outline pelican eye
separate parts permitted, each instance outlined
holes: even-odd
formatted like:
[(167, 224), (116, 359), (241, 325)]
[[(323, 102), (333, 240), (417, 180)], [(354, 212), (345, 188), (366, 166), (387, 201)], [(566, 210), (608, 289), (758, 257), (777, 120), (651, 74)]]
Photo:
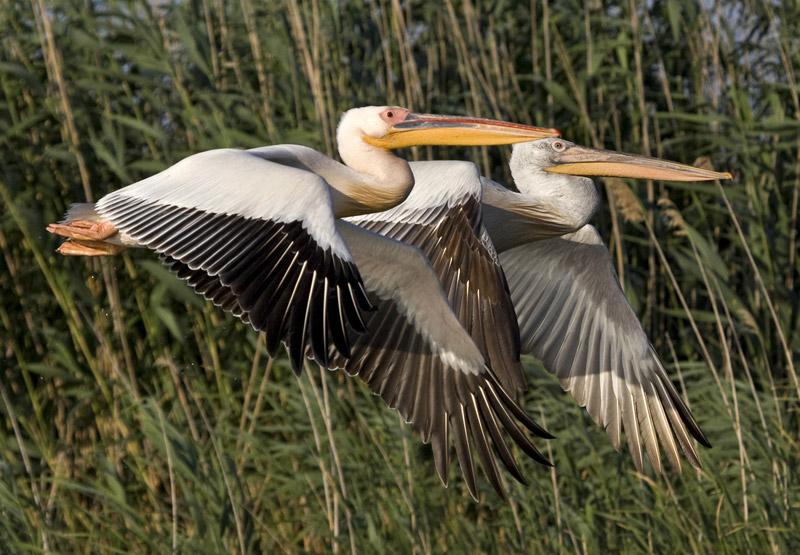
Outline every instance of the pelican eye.
[(380, 114), (380, 118), (387, 123), (394, 125), (400, 123), (405, 119), (408, 114), (408, 110), (401, 108), (392, 108), (384, 110)]
[(555, 151), (560, 152), (564, 151), (566, 147), (565, 143), (561, 141), (556, 141), (552, 143), (552, 147)]

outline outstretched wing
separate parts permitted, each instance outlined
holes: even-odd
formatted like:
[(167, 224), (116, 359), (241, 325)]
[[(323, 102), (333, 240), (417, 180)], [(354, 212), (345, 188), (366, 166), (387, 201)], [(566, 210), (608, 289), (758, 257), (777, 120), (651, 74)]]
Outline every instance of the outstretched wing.
[(328, 183), (313, 173), (271, 162), (259, 156), (257, 151), (222, 149), (195, 154), (158, 174), (103, 197), (95, 206), (98, 213), (141, 245), (159, 252), (178, 275), (220, 306), (240, 316), (246, 312), (247, 320), (255, 329), (266, 332), (268, 350), (274, 354), (281, 340), (287, 343), (293, 368), (299, 372), (305, 349), (310, 346), (317, 361), (326, 366), (329, 338), (344, 357), (350, 353), (347, 325), (360, 332), (366, 331), (359, 311), (372, 309), (362, 287), (361, 278), (345, 243), (336, 231)]
[[(504, 496), (490, 444), (513, 476), (521, 482), (525, 481), (502, 433), (502, 429), (531, 457), (544, 464), (549, 464), (520, 428), (518, 422), (540, 437), (552, 437), (528, 417), (505, 390), (453, 313), (430, 263), (419, 249), (375, 234), (343, 221), (336, 224), (346, 241), (363, 276), (365, 288), (376, 302), (376, 309), (365, 316), (367, 331), (356, 339), (348, 359), (329, 344), (329, 368), (340, 368), (362, 379), (393, 408), (397, 409), (433, 449), (437, 472), (445, 486), (448, 482), (450, 439), (454, 440), (458, 459), (471, 494), (477, 498), (477, 488), (471, 444), (475, 447), (485, 471), (497, 493)], [(166, 263), (206, 297), (247, 322), (250, 316), (238, 303), (234, 294), (215, 276), (191, 270), (179, 261), (167, 258)]]
[(378, 308), (364, 317), (368, 331), (354, 341), (350, 359), (330, 351), (331, 367), (339, 367), (363, 380), (422, 435), (423, 442), (431, 442), (437, 471), (445, 486), (448, 480), (450, 437), (454, 440), (457, 457), (470, 492), (477, 499), (475, 468), (470, 444), (476, 449), (487, 478), (501, 497), (503, 492), (491, 446), (514, 477), (525, 483), (501, 428), (529, 455), (540, 462), (549, 464), (520, 429), (517, 421), (540, 437), (552, 437), (529, 418), (509, 395), (492, 370), (487, 367), (483, 357), (450, 308), (440, 283), (429, 262), (419, 249), (375, 234), (345, 222), (338, 222), (339, 231), (346, 241), (361, 272), (366, 289)]
[(481, 179), (477, 168), (473, 163), (456, 161), (432, 161), (410, 163), (415, 179), (414, 187), (406, 200), (391, 210), (347, 219), (361, 227), (419, 248), (427, 256), (440, 280), (450, 305), (505, 389), (513, 393), (527, 389), (520, 361), (519, 329), (508, 287), (495, 250), (483, 226), (481, 203)]
[(636, 469), (642, 470), (642, 441), (655, 471), (661, 472), (659, 442), (673, 467), (680, 471), (681, 465), (675, 438), (691, 464), (701, 467), (689, 434), (706, 446), (710, 444), (677, 392), (620, 287), (610, 255), (594, 227), (587, 225), (576, 232), (562, 237), (532, 242), (501, 253), (500, 259), (508, 281), (519, 321), (523, 351), (540, 359), (548, 370), (558, 376), (561, 384), (586, 409), (595, 422), (605, 428), (615, 448), (620, 450), (622, 426)]

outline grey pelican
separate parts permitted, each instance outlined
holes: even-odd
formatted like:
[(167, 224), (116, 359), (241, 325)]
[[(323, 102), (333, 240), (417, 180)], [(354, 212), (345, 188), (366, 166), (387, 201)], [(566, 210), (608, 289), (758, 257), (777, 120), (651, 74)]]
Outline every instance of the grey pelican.
[[(555, 138), (515, 145), (510, 165), (519, 193), (479, 176), (475, 167), (463, 162), (412, 162), (417, 185), (405, 201), (391, 210), (348, 219), (375, 232), (418, 246), (430, 258), (454, 310), (505, 389), (512, 393), (526, 387), (519, 360), (520, 351), (538, 357), (607, 433), (618, 451), (623, 427), (636, 469), (642, 470), (641, 440), (655, 470), (662, 471), (658, 441), (674, 468), (681, 468), (675, 437), (692, 466), (701, 466), (688, 434), (707, 446), (711, 446), (675, 389), (621, 289), (609, 253), (594, 227), (587, 223), (599, 205), (599, 196), (589, 176), (612, 176), (687, 181), (730, 179), (731, 175), (651, 158), (584, 147)], [(332, 361), (370, 381), (385, 374), (388, 363), (398, 375), (394, 380), (414, 380), (428, 371), (421, 358), (410, 356), (416, 339), (400, 326), (390, 327), (391, 311), (382, 308), (370, 316), (370, 331), (358, 338), (354, 357)], [(436, 462), (440, 477), (446, 482), (446, 458)], [(404, 354), (387, 363), (384, 351)], [(393, 402), (396, 388), (388, 388), (387, 402)], [(493, 483), (492, 468), (480, 457)], [(373, 321), (386, 320), (380, 327)]]
[[(154, 249), (174, 272), (208, 299), (266, 334), (267, 348), (274, 355), (281, 340), (286, 343), (292, 366), (298, 373), (305, 353), (324, 366), (359, 355), (347, 334), (348, 326), (364, 335), (371, 324), (370, 314), (391, 311), (398, 327), (415, 337), (435, 375), (422, 373), (413, 387), (404, 374), (388, 372), (364, 379), (423, 434), (433, 445), (438, 467), (449, 451), (451, 424), (460, 463), (474, 491), (473, 462), (467, 439), (472, 436), (484, 465), (492, 463), (487, 433), (505, 464), (520, 475), (498, 423), (525, 452), (544, 460), (517, 425), (517, 421), (537, 435), (550, 437), (528, 417), (499, 382), (480, 351), (453, 313), (431, 264), (418, 248), (370, 232), (340, 218), (389, 209), (409, 197), (415, 179), (407, 162), (389, 153), (390, 149), (426, 144), (451, 145), (507, 144), (558, 136), (558, 131), (483, 119), (411, 113), (400, 107), (368, 107), (348, 111), (341, 119), (336, 135), (343, 165), (305, 146), (281, 145), (247, 150), (221, 149), (193, 155), (160, 173), (106, 195), (95, 204), (73, 204), (63, 223), (49, 225), (48, 231), (71, 239), (58, 249), (63, 254), (94, 256), (117, 253), (132, 246)], [(386, 351), (384, 357), (403, 356)]]
[(642, 472), (642, 441), (655, 472), (662, 472), (659, 443), (674, 469), (681, 469), (677, 443), (693, 467), (701, 466), (689, 435), (708, 448), (710, 444), (674, 386), (622, 290), (609, 253), (596, 229), (588, 223), (599, 203), (599, 196), (589, 176), (610, 176), (675, 181), (696, 181), (733, 178), (729, 172), (717, 172), (647, 157), (583, 147), (561, 139), (546, 139), (539, 145), (531, 142), (514, 149), (510, 163), (517, 194), (483, 177), (484, 224), (497, 249), (518, 318), (522, 351), (537, 357), (607, 433), (615, 449), (621, 449), (621, 428), (625, 431), (629, 451), (637, 470)]

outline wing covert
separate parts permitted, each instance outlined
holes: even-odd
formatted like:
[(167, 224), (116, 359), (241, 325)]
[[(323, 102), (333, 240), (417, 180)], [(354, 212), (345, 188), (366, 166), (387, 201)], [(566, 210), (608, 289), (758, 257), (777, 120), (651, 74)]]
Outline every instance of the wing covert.
[(331, 367), (338, 367), (360, 378), (392, 408), (396, 408), (422, 437), (423, 441), (432, 445), (437, 472), (445, 486), (448, 482), (450, 440), (454, 441), (457, 457), (471, 494), (477, 498), (477, 489), (472, 451), (473, 446), (489, 480), (500, 496), (504, 496), (491, 445), (504, 465), (515, 478), (525, 483), (502, 430), (530, 456), (543, 464), (549, 464), (520, 428), (520, 424), (540, 437), (552, 437), (528, 417), (524, 411), (509, 395), (493, 371), (485, 365), (483, 357), (450, 308), (437, 277), (423, 253), (417, 248), (377, 235), (346, 222), (339, 222), (340, 232), (347, 241), (364, 279), (364, 285), (378, 308), (364, 317), (368, 331), (354, 341), (350, 359), (330, 351)]

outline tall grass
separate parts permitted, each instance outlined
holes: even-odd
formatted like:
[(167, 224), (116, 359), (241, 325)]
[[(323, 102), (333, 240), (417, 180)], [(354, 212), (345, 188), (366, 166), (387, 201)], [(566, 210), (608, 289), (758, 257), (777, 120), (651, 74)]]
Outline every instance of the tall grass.
[[(0, 415), (0, 545), (10, 552), (159, 552), (354, 551), (437, 552), (441, 551), (608, 552), (790, 552), (800, 550), (798, 413), (800, 348), (797, 241), (800, 180), (799, 3), (744, 0), (632, 2), (533, 0), (529, 3), (354, 1), (217, 2), (72, 1), (16, 3), (0, 2), (0, 150), (0, 246), (4, 268), (0, 276)], [(270, 360), (259, 335), (204, 303), (145, 252), (129, 252), (103, 261), (56, 257), (57, 240), (44, 232), (45, 223), (59, 220), (70, 202), (89, 200), (167, 167), (188, 154), (209, 148), (289, 142), (308, 144), (332, 155), (337, 116), (349, 106), (387, 103), (443, 113), (464, 113), (558, 126), (571, 141), (701, 163), (735, 173), (726, 185), (601, 182), (609, 202), (596, 220), (614, 255), (627, 294), (715, 448), (700, 453), (704, 468), (666, 476), (640, 475), (537, 363), (529, 359), (527, 408), (559, 437), (543, 446), (556, 464), (552, 471), (526, 461), (527, 488), (509, 482), (511, 502), (503, 503), (482, 483), (482, 504), (473, 503), (459, 477), (445, 490), (434, 476), (431, 451), (361, 384), (310, 366), (298, 381), (283, 356)], [(469, 158), (494, 179), (508, 182), (507, 151), (427, 149), (405, 153), (411, 158)]]

